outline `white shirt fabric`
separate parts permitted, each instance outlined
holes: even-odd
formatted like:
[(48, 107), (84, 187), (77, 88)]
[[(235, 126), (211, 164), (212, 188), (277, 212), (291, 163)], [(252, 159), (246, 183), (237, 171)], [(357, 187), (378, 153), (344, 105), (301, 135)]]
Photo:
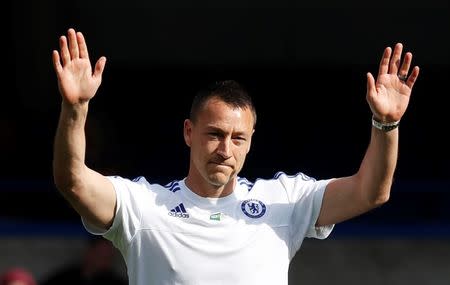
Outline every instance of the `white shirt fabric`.
[(223, 198), (206, 198), (198, 196), (185, 185), (184, 180), (174, 181), (164, 186), (157, 184), (151, 184), (143, 177), (132, 180), (116, 176), (107, 178), (113, 183), (117, 196), (117, 207), (113, 224), (107, 232), (102, 232), (84, 223), (87, 230), (93, 234), (100, 234), (112, 241), (122, 254), (127, 266), (129, 285), (170, 284), (209, 285), (222, 284), (231, 285), (246, 284), (288, 284), (288, 275), (289, 263), (301, 245), (305, 237), (324, 239), (330, 234), (334, 225), (323, 227), (314, 227), (320, 211), (324, 190), (329, 180), (315, 180), (301, 173), (291, 177), (279, 171), (273, 179), (257, 179), (254, 183), (239, 177), (233, 193)]

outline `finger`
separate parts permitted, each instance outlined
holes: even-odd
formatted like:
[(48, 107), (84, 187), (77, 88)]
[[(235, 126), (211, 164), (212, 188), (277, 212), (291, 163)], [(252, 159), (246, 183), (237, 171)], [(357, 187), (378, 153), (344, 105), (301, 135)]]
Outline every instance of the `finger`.
[(79, 50), (78, 46), (76, 33), (74, 29), (72, 29), (72, 28), (68, 30), (69, 49), (71, 58), (71, 59), (75, 59), (79, 58)]
[(415, 66), (412, 71), (406, 82), (406, 83), (409, 88), (413, 88), (413, 86), (417, 79), (419, 74), (420, 68), (417, 66)]
[(391, 54), (392, 51), (390, 47), (386, 47), (384, 51), (380, 63), (379, 69), (378, 76), (385, 74), (387, 74), (389, 67), (389, 61)]
[(397, 43), (394, 48), (393, 54), (389, 65), (389, 74), (392, 74), (397, 75), (400, 64), (402, 49), (403, 49), (403, 45), (401, 43)]
[(106, 64), (106, 57), (103, 56), (97, 61), (95, 67), (93, 77), (102, 79), (101, 78), (104, 68)]
[(60, 49), (62, 61), (63, 66), (70, 62), (70, 55), (67, 43), (67, 39), (65, 36), (61, 36), (60, 39), (59, 44), (60, 42)]
[(375, 80), (373, 76), (369, 71), (366, 75), (367, 81), (367, 88), (366, 97), (366, 101), (371, 105), (374, 100), (375, 94), (376, 96), (376, 85)]
[(52, 57), (54, 68), (57, 74), (59, 75), (59, 73), (63, 71), (62, 65), (61, 64), (59, 55), (58, 51), (54, 50), (53, 49), (52, 56)]
[(367, 96), (371, 95), (369, 94), (374, 94), (376, 93), (375, 80), (373, 76), (369, 71), (366, 76), (367, 78)]
[(86, 42), (82, 33), (81, 32), (77, 32), (76, 36), (77, 36), (78, 45), (79, 49), (79, 54), (80, 58), (87, 58), (88, 60), (89, 56), (87, 47)]
[(405, 54), (402, 64), (398, 72), (399, 77), (402, 77), (407, 78), (410, 67), (412, 60), (412, 54), (409, 52)]

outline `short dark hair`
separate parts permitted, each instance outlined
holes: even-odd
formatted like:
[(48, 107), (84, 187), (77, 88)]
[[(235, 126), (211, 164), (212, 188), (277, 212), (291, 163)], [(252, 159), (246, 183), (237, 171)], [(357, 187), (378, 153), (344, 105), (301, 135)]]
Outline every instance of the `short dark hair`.
[(249, 108), (252, 113), (254, 120), (254, 127), (256, 124), (256, 118), (257, 120), (256, 110), (252, 100), (246, 89), (240, 84), (234, 80), (225, 80), (223, 81), (218, 81), (214, 82), (205, 88), (198, 91), (192, 102), (190, 113), (190, 120), (194, 122), (196, 121), (198, 113), (205, 103), (207, 101), (211, 98), (217, 98), (229, 105), (235, 108)]

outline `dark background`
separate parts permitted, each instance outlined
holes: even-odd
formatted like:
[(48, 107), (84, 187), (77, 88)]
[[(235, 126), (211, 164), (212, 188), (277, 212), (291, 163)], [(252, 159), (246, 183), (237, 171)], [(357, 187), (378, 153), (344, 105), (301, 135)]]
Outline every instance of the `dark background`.
[[(87, 129), (87, 164), (105, 174), (115, 174), (131, 178), (142, 175), (152, 182), (164, 184), (187, 175), (188, 151), (182, 136), (183, 119), (187, 117), (192, 97), (199, 88), (216, 79), (234, 79), (246, 86), (254, 99), (259, 116), (251, 152), (241, 175), (253, 180), (257, 177), (270, 178), (278, 171), (294, 174), (300, 171), (319, 179), (353, 174), (359, 166), (370, 137), (370, 110), (365, 100), (366, 72), (377, 73), (379, 60), (384, 48), (402, 42), (406, 50), (413, 52), (413, 64), (420, 66), (421, 72), (413, 91), (409, 108), (401, 123), (399, 160), (391, 201), (381, 208), (346, 223), (342, 226), (358, 224), (369, 233), (373, 225), (401, 225), (439, 228), (439, 232), (448, 233), (450, 218), (448, 207), (450, 200), (448, 117), (449, 43), (449, 9), (447, 1), (377, 2), (366, 3), (352, 2), (250, 1), (205, 1), (188, 4), (183, 1), (156, 2), (140, 1), (84, 1), (75, 2), (47, 1), (9, 1), (10, 23), (2, 41), (6, 48), (0, 118), (1, 135), (0, 150), (0, 183), (1, 217), (31, 221), (79, 221), (78, 217), (57, 192), (52, 183), (52, 147), (61, 101), (51, 60), (51, 51), (58, 48), (58, 38), (72, 27), (84, 33), (93, 62), (103, 55), (108, 58), (102, 84), (96, 97), (91, 101)], [(14, 225), (3, 229), (4, 234), (16, 229)], [(414, 227), (416, 235), (422, 231)]]

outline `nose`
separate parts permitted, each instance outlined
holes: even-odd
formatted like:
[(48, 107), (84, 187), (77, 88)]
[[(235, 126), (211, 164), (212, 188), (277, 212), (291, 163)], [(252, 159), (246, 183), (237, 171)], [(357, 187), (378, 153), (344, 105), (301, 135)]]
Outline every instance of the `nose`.
[(220, 141), (220, 142), (217, 149), (217, 154), (221, 156), (223, 159), (227, 159), (231, 157), (231, 139), (229, 138), (225, 138)]

